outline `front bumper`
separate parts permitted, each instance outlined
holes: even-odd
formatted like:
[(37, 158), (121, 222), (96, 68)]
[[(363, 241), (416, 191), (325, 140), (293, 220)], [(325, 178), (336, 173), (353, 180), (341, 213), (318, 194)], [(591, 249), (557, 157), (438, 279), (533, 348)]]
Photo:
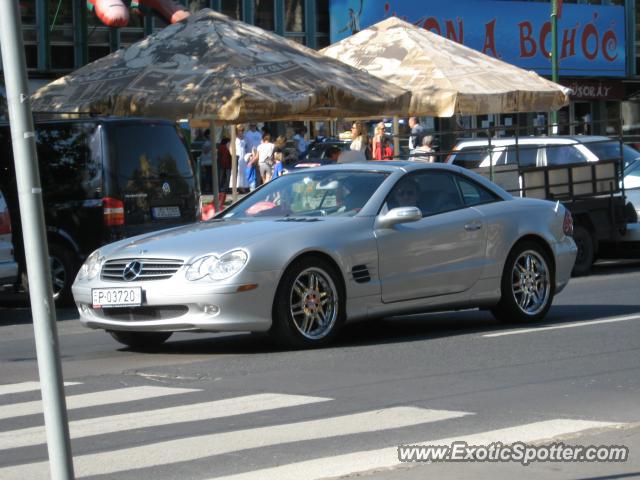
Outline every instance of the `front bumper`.
[[(273, 301), (279, 277), (279, 271), (244, 274), (230, 283), (219, 284), (206, 281), (189, 282), (185, 280), (169, 280), (134, 282), (108, 282), (97, 279), (90, 281), (76, 281), (71, 289), (80, 315), (80, 321), (87, 327), (97, 329), (131, 331), (198, 331), (221, 332), (244, 331), (267, 331), (271, 326), (271, 316)], [(97, 288), (138, 287), (142, 287), (143, 294), (141, 307), (111, 308), (93, 308), (91, 289)], [(243, 285), (257, 285), (253, 290), (237, 291)]]
[(556, 287), (554, 292), (559, 293), (565, 288), (569, 281), (571, 276), (571, 272), (575, 263), (577, 252), (577, 247), (572, 237), (565, 236), (563, 240), (554, 244), (555, 266)]

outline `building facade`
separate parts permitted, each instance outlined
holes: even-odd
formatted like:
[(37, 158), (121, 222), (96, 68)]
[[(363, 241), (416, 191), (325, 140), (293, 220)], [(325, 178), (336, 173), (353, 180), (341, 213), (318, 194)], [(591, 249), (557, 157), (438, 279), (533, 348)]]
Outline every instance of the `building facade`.
[[(395, 15), (513, 64), (550, 76), (550, 1), (494, 0), (457, 0), (453, 2), (401, 0), (380, 1), (366, 0), (181, 0), (189, 10), (212, 8), (230, 16), (275, 32), (312, 48), (321, 48), (390, 15)], [(560, 68), (560, 82), (573, 89), (571, 105), (560, 111), (561, 133), (608, 133), (622, 119), (629, 131), (640, 125), (640, 52), (639, 48), (640, 0), (565, 0), (561, 11), (558, 33)], [(165, 22), (144, 6), (131, 0), (129, 26), (118, 28), (107, 27), (98, 18), (88, 0), (19, 0), (27, 65), (31, 90), (103, 56), (129, 45), (166, 26)], [(512, 124), (529, 125), (532, 129), (549, 123), (547, 112), (534, 112), (524, 115), (492, 115), (456, 119), (458, 126), (478, 128)], [(3, 89), (0, 75), (0, 117), (3, 109)], [(438, 119), (426, 119), (427, 123), (440, 127)]]
[[(97, 17), (91, 4), (86, 0), (19, 0), (26, 60), (31, 91), (69, 72), (119, 49), (125, 47), (166, 26), (165, 21), (135, 0), (131, 2), (129, 23), (126, 27), (111, 28), (103, 24)], [(321, 48), (329, 44), (329, 0), (186, 0), (181, 2), (192, 11), (208, 8), (212, 8), (230, 16), (275, 32), (312, 48)], [(0, 118), (3, 103), (2, 66), (0, 62)]]

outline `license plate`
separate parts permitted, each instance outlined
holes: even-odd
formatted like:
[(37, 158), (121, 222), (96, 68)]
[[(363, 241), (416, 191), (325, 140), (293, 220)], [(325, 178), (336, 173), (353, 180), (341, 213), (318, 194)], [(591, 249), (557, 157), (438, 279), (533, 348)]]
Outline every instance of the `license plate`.
[(176, 218), (181, 216), (179, 207), (175, 206), (168, 206), (164, 207), (152, 207), (152, 216), (155, 218)]
[(140, 306), (142, 302), (142, 287), (130, 287), (128, 288), (106, 288), (92, 289), (92, 298), (93, 308), (110, 308), (117, 307)]

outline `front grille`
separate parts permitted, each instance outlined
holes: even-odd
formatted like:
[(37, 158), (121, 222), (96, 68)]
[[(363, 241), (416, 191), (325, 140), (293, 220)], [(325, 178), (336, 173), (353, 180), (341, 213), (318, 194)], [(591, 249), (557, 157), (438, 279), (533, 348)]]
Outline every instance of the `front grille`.
[(125, 281), (123, 275), (126, 266), (135, 260), (140, 263), (142, 267), (139, 276), (134, 280), (163, 280), (171, 278), (181, 267), (184, 263), (180, 260), (164, 259), (138, 259), (133, 258), (127, 259), (110, 260), (105, 263), (102, 268), (101, 277), (104, 280), (117, 281)]
[(100, 316), (106, 319), (125, 321), (144, 321), (161, 320), (175, 318), (184, 315), (188, 312), (188, 307), (184, 305), (168, 305), (153, 307), (149, 306), (120, 308), (106, 308), (95, 311), (97, 316)]

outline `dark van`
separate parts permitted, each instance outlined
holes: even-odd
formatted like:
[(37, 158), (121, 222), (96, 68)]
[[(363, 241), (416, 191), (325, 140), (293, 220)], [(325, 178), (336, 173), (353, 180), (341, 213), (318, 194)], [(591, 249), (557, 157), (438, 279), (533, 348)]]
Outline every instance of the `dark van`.
[[(192, 222), (199, 219), (199, 194), (194, 175), (191, 158), (184, 139), (174, 123), (162, 119), (114, 118), (89, 118), (40, 122), (36, 123), (36, 138), (48, 239), (54, 296), (57, 302), (68, 303), (71, 299), (71, 285), (82, 262), (92, 251), (107, 243), (139, 234)], [(16, 258), (23, 272), (25, 263), (18, 206), (18, 199), (9, 125), (0, 125), (0, 188), (5, 193), (13, 225)]]

